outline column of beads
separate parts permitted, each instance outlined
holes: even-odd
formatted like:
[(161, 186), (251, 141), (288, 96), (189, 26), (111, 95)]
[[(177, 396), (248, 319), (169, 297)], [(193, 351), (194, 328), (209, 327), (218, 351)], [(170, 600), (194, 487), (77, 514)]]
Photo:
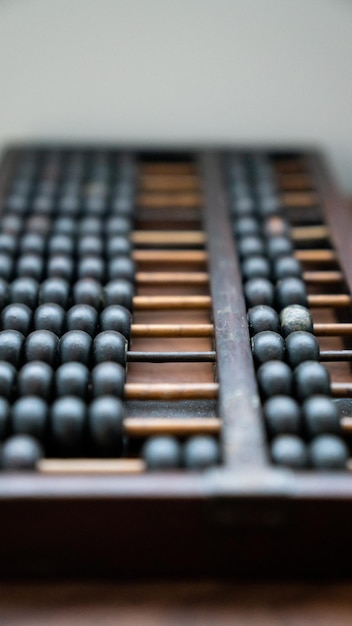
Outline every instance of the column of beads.
[(29, 153), (20, 162), (5, 198), (2, 222), (0, 226), (0, 254), (7, 257), (0, 285), (1, 315), (0, 348), (0, 436), (5, 442), (2, 448), (2, 466), (9, 469), (33, 467), (43, 454), (76, 455), (116, 455), (121, 453), (123, 441), (122, 426), (124, 413), (122, 401), (126, 369), (126, 350), (129, 337), (134, 286), (134, 267), (129, 236), (133, 219), (134, 168), (132, 163), (103, 154), (95, 156), (79, 153), (69, 157), (62, 153)]
[(344, 468), (348, 455), (348, 450), (343, 440), (339, 436), (339, 423), (335, 405), (330, 397), (330, 380), (326, 368), (319, 363), (319, 346), (313, 334), (313, 324), (307, 305), (307, 297), (300, 264), (294, 257), (289, 225), (284, 217), (277, 190), (273, 167), (270, 160), (260, 156), (248, 162), (234, 160), (229, 172), (230, 202), (234, 234), (240, 259), (246, 300), (253, 355), (257, 371), (257, 379), (261, 394), (272, 459), (274, 463), (291, 467)]

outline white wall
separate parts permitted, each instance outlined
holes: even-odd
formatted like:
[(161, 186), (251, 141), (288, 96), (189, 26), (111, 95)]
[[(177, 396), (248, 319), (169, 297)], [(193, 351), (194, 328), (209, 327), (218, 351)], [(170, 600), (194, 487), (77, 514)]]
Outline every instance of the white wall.
[(0, 0), (0, 145), (7, 141), (38, 138), (170, 142), (316, 142), (325, 147), (332, 156), (345, 189), (352, 191), (352, 5), (349, 0), (172, 0)]

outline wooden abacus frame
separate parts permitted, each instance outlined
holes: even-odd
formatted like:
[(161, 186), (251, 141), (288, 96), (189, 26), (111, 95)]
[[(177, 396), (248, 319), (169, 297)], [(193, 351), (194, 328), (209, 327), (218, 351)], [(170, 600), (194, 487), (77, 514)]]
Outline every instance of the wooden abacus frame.
[[(352, 481), (349, 472), (321, 473), (311, 471), (297, 472), (276, 468), (269, 463), (249, 340), (241, 278), (227, 215), (227, 200), (220, 167), (221, 151), (195, 151), (203, 185), (204, 211), (204, 228), (208, 255), (218, 378), (218, 413), (222, 421), (223, 464), (206, 472), (139, 473), (117, 473), (113, 465), (98, 472), (96, 466), (81, 467), (81, 474), (0, 474), (1, 574), (8, 577), (21, 575), (130, 576), (149, 574), (160, 575), (164, 574), (261, 576), (312, 575), (326, 576), (351, 574), (352, 554), (349, 517), (352, 513)], [(350, 293), (352, 293), (352, 272), (349, 241), (352, 224), (352, 217), (334, 183), (321, 155), (313, 151), (303, 151), (304, 158), (317, 183), (319, 199), (324, 207), (326, 220)], [(17, 152), (14, 148), (7, 153), (1, 172), (0, 185), (7, 177)], [(219, 424), (209, 421), (209, 432), (217, 432)], [(325, 325), (317, 325), (317, 333), (329, 332)], [(285, 202), (300, 200), (287, 194)], [(325, 276), (325, 280), (336, 281), (336, 276)], [(306, 280), (320, 278), (307, 275)], [(192, 280), (206, 280), (198, 276)]]

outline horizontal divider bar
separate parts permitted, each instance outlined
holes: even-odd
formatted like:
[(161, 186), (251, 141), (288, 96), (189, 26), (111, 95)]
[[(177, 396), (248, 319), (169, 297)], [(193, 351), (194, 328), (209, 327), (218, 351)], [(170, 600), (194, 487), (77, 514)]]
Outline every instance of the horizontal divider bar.
[(132, 417), (124, 419), (124, 431), (128, 436), (141, 437), (162, 434), (181, 436), (197, 434), (210, 434), (214, 435), (220, 433), (221, 425), (220, 419), (216, 417), (212, 418), (205, 418), (187, 417), (183, 418), (165, 417), (152, 418), (138, 417)]
[(314, 329), (314, 334), (318, 336), (324, 336), (328, 337), (335, 336), (347, 336), (352, 335), (352, 323), (315, 323), (313, 327)]
[(171, 352), (167, 351), (161, 352), (143, 351), (127, 351), (127, 362), (167, 363), (184, 362), (184, 363), (211, 362), (215, 362), (216, 358), (216, 351), (178, 352)]
[(132, 253), (133, 260), (137, 262), (166, 262), (177, 263), (181, 262), (192, 263), (207, 262), (208, 258), (207, 252), (203, 250), (134, 250)]
[(126, 383), (124, 389), (125, 398), (128, 400), (172, 400), (195, 399), (216, 399), (218, 394), (219, 386), (217, 383)]
[(303, 273), (303, 279), (305, 282), (316, 283), (332, 283), (341, 282), (345, 279), (341, 271), (307, 271)]
[(335, 251), (330, 249), (304, 249), (300, 250), (295, 250), (294, 255), (297, 260), (305, 262), (326, 262), (335, 261), (337, 257)]
[(133, 299), (133, 305), (135, 310), (140, 310), (181, 309), (210, 309), (212, 301), (210, 296), (188, 296), (182, 295), (180, 296), (135, 296)]
[(316, 295), (308, 295), (308, 302), (309, 306), (313, 308), (324, 307), (346, 307), (351, 305), (351, 296), (347, 294), (320, 294)]
[(131, 333), (133, 337), (154, 338), (185, 338), (210, 337), (214, 334), (214, 328), (212, 324), (131, 324)]
[(209, 283), (209, 274), (206, 272), (137, 272), (135, 278), (138, 285), (181, 285), (205, 285)]
[(159, 230), (151, 231), (138, 231), (131, 232), (130, 238), (133, 244), (137, 245), (140, 244), (161, 244), (170, 245), (175, 244), (188, 245), (192, 244), (197, 245), (204, 245), (206, 241), (206, 236), (204, 232), (200, 231), (163, 231)]
[(47, 474), (135, 474), (140, 474), (146, 469), (144, 461), (138, 458), (124, 459), (95, 459), (91, 458), (83, 459), (57, 459), (52, 458), (48, 459), (43, 459), (38, 462), (36, 468), (40, 473)]
[(352, 350), (328, 350), (324, 351), (320, 351), (320, 361), (333, 362), (339, 362), (348, 361), (352, 360)]

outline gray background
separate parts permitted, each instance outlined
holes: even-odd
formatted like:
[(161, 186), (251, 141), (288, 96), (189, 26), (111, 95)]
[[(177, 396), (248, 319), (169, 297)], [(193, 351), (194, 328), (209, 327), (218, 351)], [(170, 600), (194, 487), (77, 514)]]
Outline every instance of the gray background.
[(333, 162), (345, 189), (352, 192), (352, 2), (346, 0), (144, 0), (0, 0), (0, 146), (10, 140), (37, 139), (127, 141), (132, 142), (185, 143), (194, 142), (259, 143), (312, 142), (325, 147)]

